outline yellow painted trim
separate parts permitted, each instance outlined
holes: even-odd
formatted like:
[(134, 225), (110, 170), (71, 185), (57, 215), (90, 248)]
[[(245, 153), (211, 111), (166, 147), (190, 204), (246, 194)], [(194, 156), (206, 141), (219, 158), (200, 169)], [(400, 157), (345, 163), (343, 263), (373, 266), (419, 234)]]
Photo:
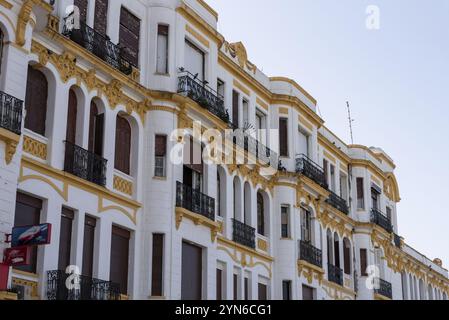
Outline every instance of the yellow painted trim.
[(288, 115), (289, 115), (289, 108), (288, 108), (283, 107), (279, 108), (279, 114)]
[(285, 82), (290, 84), (300, 91), (303, 94), (315, 105), (317, 105), (317, 102), (315, 98), (314, 98), (304, 89), (295, 81), (286, 77), (270, 77), (269, 80), (273, 82)]
[(224, 246), (229, 249), (239, 251), (248, 255), (266, 262), (271, 263), (274, 261), (274, 258), (268, 255), (264, 254), (252, 249), (225, 238), (221, 236), (218, 236), (217, 240), (219, 245), (220, 244)]
[(23, 139), (23, 151), (27, 153), (43, 160), (47, 160), (48, 153), (47, 144), (25, 135)]
[(218, 20), (218, 13), (203, 0), (197, 0), (199, 4), (205, 8), (212, 16), (214, 16), (215, 19)]
[(104, 206), (104, 200), (103, 196), (99, 196), (98, 199), (98, 213), (103, 213), (107, 211), (114, 210), (115, 210), (120, 212), (126, 216), (136, 225), (137, 223), (137, 210), (135, 209), (134, 208), (133, 213), (130, 213), (121, 207), (116, 205)]
[(251, 94), (250, 90), (243, 85), (241, 83), (234, 79), (233, 83), (234, 87), (238, 88), (241, 91), (248, 96), (252, 95)]
[(299, 115), (298, 118), (298, 120), (299, 124), (305, 127), (310, 131), (313, 132), (314, 130), (314, 129), (313, 125), (309, 122), (307, 120), (303, 119), (303, 117)]
[(188, 33), (192, 35), (195, 39), (205, 46), (205, 47), (210, 48), (210, 43), (207, 39), (194, 29), (188, 24), (186, 24), (185, 28)]
[(376, 300), (391, 301), (391, 299), (382, 295), (375, 293), (374, 294), (374, 299)]
[(326, 150), (323, 151), (324, 157), (325, 157), (329, 160), (334, 164), (336, 164), (337, 161), (335, 157), (332, 155)]
[(10, 9), (14, 6), (12, 4), (5, 0), (0, 0), (0, 5), (8, 9)]
[(380, 187), (382, 187), (382, 183), (376, 176), (372, 175), (371, 174), (371, 179), (374, 183)]
[(20, 140), (20, 136), (3, 128), (0, 128), (0, 140), (4, 141), (5, 145), (5, 162), (8, 166), (10, 164), (16, 152), (16, 150)]
[(318, 133), (318, 140), (319, 144), (321, 144), (323, 148), (327, 148), (331, 153), (336, 155), (340, 160), (343, 164), (347, 166), (350, 162), (351, 158), (342, 151), (339, 149), (324, 136), (320, 133)]
[(216, 239), (221, 226), (218, 222), (213, 221), (201, 215), (195, 213), (183, 208), (177, 207), (175, 209), (176, 229), (179, 230), (179, 229), (184, 218), (185, 218), (193, 222), (196, 226), (202, 225), (210, 229), (211, 233), (211, 242), (214, 243)]
[(344, 287), (332, 282), (327, 280), (323, 280), (323, 284), (329, 287), (337, 290), (353, 297), (354, 299), (356, 295), (356, 292), (353, 290), (349, 288)]
[(263, 100), (258, 97), (256, 99), (256, 104), (258, 105), (267, 111), (269, 110), (269, 105), (263, 101)]
[(16, 293), (6, 292), (0, 292), (0, 301), (14, 301), (18, 300), (18, 295)]

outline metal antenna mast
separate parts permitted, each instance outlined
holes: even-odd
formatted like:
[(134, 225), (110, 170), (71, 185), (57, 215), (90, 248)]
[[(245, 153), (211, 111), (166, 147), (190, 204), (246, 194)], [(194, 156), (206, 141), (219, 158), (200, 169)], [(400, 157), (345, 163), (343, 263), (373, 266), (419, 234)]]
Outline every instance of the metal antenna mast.
[(348, 117), (350, 130), (351, 140), (351, 144), (354, 144), (353, 129), (352, 124), (354, 121), (354, 119), (352, 119), (350, 105), (348, 101), (347, 100)]

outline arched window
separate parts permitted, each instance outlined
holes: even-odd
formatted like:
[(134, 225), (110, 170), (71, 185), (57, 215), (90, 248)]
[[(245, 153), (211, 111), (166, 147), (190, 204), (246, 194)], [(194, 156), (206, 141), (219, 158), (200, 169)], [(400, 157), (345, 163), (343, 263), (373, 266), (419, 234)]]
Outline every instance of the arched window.
[(2, 67), (2, 62), (3, 52), (3, 48), (4, 36), (2, 31), (0, 28), (0, 73), (1, 75)]
[(219, 217), (222, 217), (221, 206), (221, 183), (220, 174), (218, 170), (217, 171), (217, 197), (216, 201), (217, 205), (217, 213)]
[(405, 272), (402, 272), (401, 275), (402, 284), (402, 288), (403, 300), (409, 300), (408, 286), (408, 278)]
[(89, 131), (89, 144), (88, 149), (92, 152), (99, 156), (103, 156), (103, 146), (104, 124), (104, 114), (100, 114), (97, 104), (92, 100), (90, 107)]
[(69, 89), (68, 109), (67, 122), (66, 137), (66, 141), (72, 144), (76, 144), (76, 129), (77, 121), (76, 123), (77, 117), (77, 98), (76, 94), (73, 89)]
[(328, 264), (333, 264), (333, 245), (332, 234), (330, 230), (328, 228), (327, 233), (327, 254)]
[(431, 285), (429, 285), (428, 288), (428, 300), (434, 300), (434, 298), (433, 289)]
[(344, 256), (344, 271), (346, 275), (350, 275), (351, 273), (351, 245), (349, 239), (345, 238), (344, 238), (343, 242)]
[(415, 300), (415, 295), (414, 284), (413, 280), (414, 280), (411, 274), (409, 274), (409, 278), (410, 294), (410, 298), (411, 300)]
[(242, 211), (241, 213), (242, 205), (241, 207), (242, 196), (241, 185), (239, 180), (236, 176), (233, 183), (233, 187), (234, 191), (233, 193), (234, 207), (234, 219), (241, 222), (242, 220)]
[(131, 127), (128, 120), (118, 115), (116, 123), (116, 137), (115, 160), (115, 169), (116, 169), (126, 174), (130, 175), (130, 169), (131, 147)]
[(48, 90), (48, 83), (44, 74), (30, 66), (28, 66), (27, 85), (26, 92), (25, 107), (26, 111), (25, 128), (26, 128), (45, 137), (46, 125), (47, 104)]
[(257, 194), (257, 219), (258, 233), (261, 235), (265, 235), (265, 219), (264, 212), (265, 214), (264, 205), (264, 200), (262, 195), (259, 191)]
[(334, 247), (335, 267), (340, 268), (340, 244), (339, 237), (337, 233), (335, 233), (334, 236)]

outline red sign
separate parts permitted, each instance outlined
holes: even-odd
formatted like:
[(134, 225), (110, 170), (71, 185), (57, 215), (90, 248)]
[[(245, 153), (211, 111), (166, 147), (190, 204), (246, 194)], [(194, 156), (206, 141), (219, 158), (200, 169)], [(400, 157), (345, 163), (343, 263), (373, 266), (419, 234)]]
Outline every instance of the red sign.
[(29, 247), (23, 246), (25, 247), (21, 247), (6, 249), (4, 253), (4, 263), (10, 266), (18, 266), (29, 265), (30, 263), (30, 252)]
[(0, 291), (3, 291), (7, 290), (9, 275), (9, 269), (10, 269), (9, 265), (2, 263), (0, 263)]

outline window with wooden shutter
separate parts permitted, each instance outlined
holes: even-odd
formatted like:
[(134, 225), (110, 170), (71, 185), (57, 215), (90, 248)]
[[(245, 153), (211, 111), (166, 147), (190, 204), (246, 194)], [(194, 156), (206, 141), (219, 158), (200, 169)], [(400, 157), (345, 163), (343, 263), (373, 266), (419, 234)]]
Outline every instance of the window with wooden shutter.
[(116, 169), (126, 174), (130, 175), (130, 169), (131, 147), (131, 127), (128, 121), (124, 118), (120, 116), (117, 116), (116, 127), (116, 138), (115, 161), (115, 169)]
[(166, 175), (166, 166), (167, 144), (167, 136), (165, 135), (156, 135), (155, 140), (155, 177), (165, 177)]
[(327, 160), (328, 159), (323, 159), (323, 169), (325, 182), (328, 183), (329, 179), (328, 169), (329, 163)]
[(264, 202), (262, 194), (259, 192), (257, 195), (257, 217), (258, 233), (261, 235), (265, 235), (265, 225), (264, 206)]
[(315, 289), (305, 285), (302, 286), (302, 290), (303, 300), (306, 301), (310, 301), (315, 300)]
[(25, 107), (26, 111), (25, 128), (26, 128), (45, 137), (46, 125), (47, 105), (48, 87), (48, 83), (44, 74), (30, 66), (28, 66), (27, 86), (26, 91)]
[(351, 246), (349, 241), (346, 237), (343, 242), (344, 250), (344, 270), (345, 274), (350, 275), (351, 273)]
[(361, 275), (364, 276), (368, 276), (367, 271), (368, 266), (367, 255), (367, 249), (360, 249), (360, 259)]
[(157, 61), (156, 72), (160, 74), (168, 74), (168, 49), (169, 26), (167, 25), (158, 25), (157, 46)]
[(205, 53), (201, 50), (190, 41), (186, 40), (185, 43), (185, 69), (197, 77), (198, 80), (203, 81), (205, 80)]
[(288, 119), (284, 118), (280, 118), (279, 123), (279, 134), (280, 156), (284, 157), (288, 157), (289, 156), (288, 143)]
[(282, 206), (281, 209), (281, 237), (284, 239), (286, 239), (290, 237), (290, 233), (289, 222), (290, 218), (288, 217), (290, 216), (289, 211), (289, 206)]
[(159, 297), (163, 295), (163, 260), (164, 238), (164, 234), (153, 234), (152, 262), (152, 289), (151, 293), (153, 297)]
[(283, 300), (291, 300), (291, 288), (292, 282), (287, 280), (284, 280), (282, 283), (283, 296)]
[(71, 242), (72, 236), (72, 228), (74, 217), (74, 212), (71, 210), (66, 208), (62, 208), (60, 230), (59, 253), (58, 270), (65, 271), (68, 266), (71, 265), (71, 250), (72, 240)]
[(1, 75), (2, 67), (3, 55), (4, 37), (3, 33), (0, 29), (0, 73)]
[(191, 135), (189, 140), (184, 146), (184, 162), (186, 167), (189, 168), (200, 175), (204, 174), (203, 173), (204, 162), (203, 161), (203, 146), (199, 142), (195, 141)]
[(94, 152), (96, 155), (101, 156), (103, 155), (104, 129), (104, 114), (99, 114), (99, 110), (95, 102), (92, 100), (90, 108), (89, 131), (89, 145), (88, 147), (89, 151)]
[(233, 113), (232, 116), (234, 126), (239, 127), (239, 104), (240, 96), (238, 92), (234, 90), (233, 93), (232, 112)]
[(94, 28), (95, 30), (103, 35), (107, 35), (107, 24), (108, 10), (109, 0), (95, 0), (95, 9)]
[(69, 92), (68, 111), (67, 119), (66, 140), (67, 141), (73, 144), (77, 143), (76, 142), (76, 137), (77, 115), (77, 97), (75, 92), (71, 89)]
[(339, 238), (337, 234), (335, 234), (334, 237), (334, 254), (335, 260), (334, 265), (338, 268), (340, 268), (340, 249)]
[(249, 300), (249, 278), (245, 277), (244, 280), (244, 300), (247, 301)]
[(223, 300), (223, 271), (220, 269), (216, 269), (216, 300), (219, 301)]
[(129, 243), (131, 235), (129, 231), (123, 229), (115, 226), (113, 226), (112, 229), (111, 246), (110, 269), (110, 281), (119, 284), (120, 286), (121, 293), (127, 295), (128, 291), (128, 276), (129, 254)]
[(238, 296), (239, 289), (238, 288), (238, 276), (239, 275), (235, 274), (233, 276), (233, 300), (236, 301), (239, 299)]
[(203, 262), (202, 254), (203, 254), (202, 248), (191, 244), (183, 241), (182, 248), (182, 273), (181, 300), (202, 300), (203, 272), (202, 268)]
[(89, 0), (74, 0), (74, 6), (78, 7), (80, 15), (80, 22), (82, 22), (86, 23), (87, 19), (88, 1)]
[(268, 299), (268, 288), (266, 284), (259, 283), (258, 286), (258, 300), (263, 301), (269, 300)]
[[(42, 200), (21, 193), (17, 193), (15, 213), (14, 220), (14, 227), (37, 225), (41, 224), (40, 223), (40, 216), (42, 208)], [(26, 272), (35, 273), (37, 272), (37, 255), (38, 247), (30, 247), (31, 255), (30, 259), (31, 261), (30, 265), (25, 266), (15, 267), (15, 269)]]
[(93, 277), (94, 250), (95, 244), (95, 239), (96, 219), (89, 216), (85, 216), (84, 230), (83, 251), (82, 274), (88, 277)]
[(364, 198), (364, 179), (362, 178), (358, 178), (356, 179), (357, 191), (357, 209), (365, 209)]
[(122, 50), (122, 56), (132, 64), (137, 67), (139, 62), (140, 31), (140, 19), (133, 15), (130, 11), (123, 7), (121, 7), (120, 22), (119, 43)]

